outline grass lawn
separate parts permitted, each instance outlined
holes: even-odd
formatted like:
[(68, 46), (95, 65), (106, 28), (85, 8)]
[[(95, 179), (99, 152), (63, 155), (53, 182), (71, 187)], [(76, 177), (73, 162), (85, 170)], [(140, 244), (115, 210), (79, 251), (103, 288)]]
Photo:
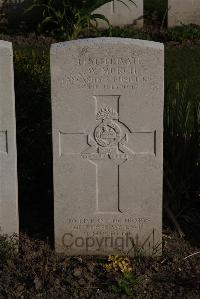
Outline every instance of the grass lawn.
[(200, 88), (199, 90), (200, 82), (200, 48), (165, 48), (165, 81), (166, 87), (173, 89), (177, 82), (184, 83), (186, 80), (188, 83), (188, 91), (192, 98), (200, 97)]
[(181, 80), (196, 81), (194, 80), (200, 79), (200, 49), (198, 48), (166, 48), (165, 51), (165, 74), (168, 80), (178, 81)]

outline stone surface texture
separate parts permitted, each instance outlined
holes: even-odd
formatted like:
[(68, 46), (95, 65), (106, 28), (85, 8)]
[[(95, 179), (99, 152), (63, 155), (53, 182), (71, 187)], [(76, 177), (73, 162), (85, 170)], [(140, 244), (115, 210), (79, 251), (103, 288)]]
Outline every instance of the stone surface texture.
[(200, 25), (200, 1), (198, 0), (181, 0), (183, 1), (177, 0), (168, 0), (168, 10), (169, 8), (168, 15), (168, 27), (172, 27), (184, 24), (186, 25), (189, 24), (195, 24)]
[(17, 169), (16, 138), (15, 111), (14, 81), (13, 64), (13, 56), (12, 45), (10, 42), (0, 41), (0, 233), (4, 233), (10, 235), (14, 233), (18, 233), (18, 212)]
[[(109, 21), (112, 26), (118, 26), (122, 27), (126, 25), (134, 24), (136, 26), (135, 27), (139, 28), (143, 27), (143, 0), (134, 0), (135, 5), (128, 0), (124, 0), (125, 6), (122, 2), (115, 0), (111, 2), (104, 5), (95, 11), (94, 13), (103, 14)], [(99, 19), (98, 21), (100, 29), (101, 28), (108, 28), (108, 24), (106, 22)]]
[(133, 244), (137, 245), (147, 254), (151, 252), (158, 254), (157, 249), (161, 247), (162, 213), (163, 138), (164, 66), (164, 49), (162, 44), (148, 41), (114, 38), (95, 38), (54, 44), (51, 48), (52, 104), (53, 127), (54, 177), (55, 241), (56, 250), (70, 254), (108, 254), (116, 252), (135, 254)]

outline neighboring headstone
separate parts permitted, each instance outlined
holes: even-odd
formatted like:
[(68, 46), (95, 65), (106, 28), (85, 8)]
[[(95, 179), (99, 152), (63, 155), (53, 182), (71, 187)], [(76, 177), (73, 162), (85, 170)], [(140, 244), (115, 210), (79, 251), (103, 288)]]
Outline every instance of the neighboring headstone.
[(17, 200), (18, 196), (17, 185), (17, 165), (16, 142), (15, 108), (14, 89), (13, 60), (12, 44), (10, 42), (0, 41), (0, 233), (10, 234), (18, 233), (18, 207)]
[(168, 15), (168, 27), (172, 27), (185, 24), (185, 25), (190, 24), (195, 24), (200, 25), (200, 0), (168, 0), (168, 10), (169, 8)]
[(162, 218), (163, 126), (163, 111), (164, 93), (163, 89), (164, 75), (164, 49), (162, 44), (148, 41), (114, 38), (96, 38), (66, 42), (52, 45), (51, 55), (52, 97), (54, 172), (55, 246), (57, 251), (64, 251), (69, 254), (109, 254), (118, 251), (134, 254), (133, 242), (148, 254), (149, 252), (157, 254), (161, 244)]
[[(102, 14), (109, 20), (110, 24), (114, 26), (118, 26), (122, 27), (123, 26), (132, 24), (136, 26), (135, 27), (139, 28), (143, 27), (143, 0), (134, 0), (135, 5), (128, 0), (124, 0), (125, 6), (122, 2), (115, 0), (113, 0), (113, 1), (104, 5), (95, 11), (94, 13)], [(108, 28), (108, 26), (107, 22), (97, 19), (100, 28)]]

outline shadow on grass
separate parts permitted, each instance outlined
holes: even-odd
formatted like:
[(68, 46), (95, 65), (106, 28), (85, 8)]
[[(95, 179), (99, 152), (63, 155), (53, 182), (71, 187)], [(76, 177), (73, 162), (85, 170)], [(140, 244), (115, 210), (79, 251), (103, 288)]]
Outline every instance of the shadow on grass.
[(27, 234), (32, 237), (42, 239), (48, 241), (52, 246), (53, 242), (53, 178), (52, 159), (51, 112), (50, 89), (49, 58), (48, 51), (24, 49), (15, 51), (14, 59), (15, 63), (15, 82), (16, 104), (17, 129), (18, 165), (19, 196), (20, 231)]

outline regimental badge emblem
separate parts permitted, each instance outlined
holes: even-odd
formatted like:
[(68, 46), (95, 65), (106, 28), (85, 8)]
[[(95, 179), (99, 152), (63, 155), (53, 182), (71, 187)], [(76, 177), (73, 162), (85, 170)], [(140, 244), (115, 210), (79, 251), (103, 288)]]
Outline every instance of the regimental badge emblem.
[(118, 118), (118, 114), (112, 108), (108, 107), (101, 109), (101, 110), (97, 115), (97, 120), (101, 119), (102, 123), (98, 126), (96, 128), (94, 132), (94, 138), (98, 145), (103, 146), (101, 147), (117, 146), (122, 137), (122, 132), (118, 124), (112, 120)]
[(93, 131), (88, 137), (88, 143), (90, 147), (81, 153), (82, 158), (86, 158), (91, 161), (102, 160), (110, 160), (114, 161), (118, 164), (121, 164), (129, 158), (134, 156), (133, 152), (123, 146), (128, 142), (128, 134), (130, 131), (124, 124), (119, 121), (119, 116), (117, 112), (113, 108), (108, 106), (104, 106), (97, 112), (96, 119), (99, 123)]

